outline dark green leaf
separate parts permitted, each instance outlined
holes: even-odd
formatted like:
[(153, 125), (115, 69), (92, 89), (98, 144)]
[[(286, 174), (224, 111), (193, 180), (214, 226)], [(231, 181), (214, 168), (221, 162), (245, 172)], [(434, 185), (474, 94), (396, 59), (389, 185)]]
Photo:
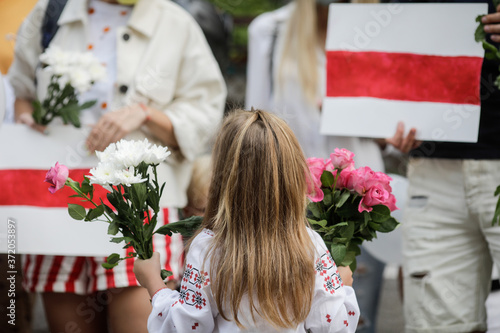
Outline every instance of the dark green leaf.
[(96, 219), (101, 216), (104, 212), (104, 207), (100, 205), (93, 209), (90, 209), (86, 216), (85, 221), (91, 221)]
[(375, 222), (369, 222), (369, 227), (376, 231), (379, 231), (381, 228), (381, 224), (379, 224)]
[(330, 250), (331, 248), (331, 253), (333, 258), (336, 263), (342, 263), (346, 254), (346, 246), (342, 244), (332, 244)]
[(86, 213), (85, 208), (77, 204), (68, 204), (68, 212), (71, 217), (76, 220), (84, 220), (86, 216)]
[(86, 194), (88, 194), (93, 191), (93, 187), (90, 183), (90, 180), (86, 177), (84, 177), (84, 181), (83, 179), (81, 186), (81, 191)]
[(348, 191), (345, 191), (340, 197), (339, 201), (336, 203), (336, 207), (342, 207), (344, 204), (348, 199), (351, 195), (352, 194)]
[(498, 196), (500, 193), (500, 186), (498, 186), (495, 191), (494, 194), (494, 196)]
[(387, 220), (390, 216), (390, 210), (387, 206), (383, 205), (377, 205), (372, 207), (373, 209), (370, 213), (371, 217), (374, 222), (383, 222)]
[(321, 182), (324, 187), (330, 187), (332, 186), (334, 182), (334, 178), (333, 174), (329, 171), (324, 170), (321, 176)]
[(94, 100), (86, 102), (79, 106), (80, 111), (81, 110), (89, 108), (95, 105), (97, 101), (98, 100)]
[(172, 236), (172, 233), (179, 233), (184, 236), (189, 238), (200, 226), (203, 220), (203, 217), (198, 216), (194, 216), (177, 222), (171, 223), (164, 225), (156, 230), (155, 233), (160, 234)]
[(353, 237), (355, 226), (355, 222), (350, 221), (347, 226), (343, 227), (340, 232), (342, 238), (345, 238), (349, 240)]
[(380, 229), (377, 231), (385, 233), (393, 231), (393, 230), (399, 226), (399, 223), (395, 218), (391, 217), (385, 221), (381, 223)]
[(343, 260), (341, 261), (340, 266), (347, 266), (351, 265), (352, 262), (356, 260), (356, 256), (354, 252), (352, 251), (347, 251), (345, 255)]
[(322, 227), (325, 227), (327, 225), (327, 221), (325, 220), (321, 220), (317, 221), (319, 220), (308, 219), (309, 223), (312, 225), (318, 225)]
[(479, 24), (475, 31), (474, 37), (476, 42), (479, 42), (486, 39), (486, 34), (484, 30), (484, 26), (482, 22), (481, 23), (481, 18), (485, 15), (480, 15), (476, 17), (476, 22), (480, 23)]
[(170, 276), (174, 275), (173, 274), (173, 273), (167, 270), (163, 269), (161, 271), (161, 276), (162, 280), (164, 280)]
[(111, 235), (115, 235), (117, 234), (119, 230), (119, 226), (117, 222), (114, 221), (110, 223), (108, 227), (108, 234)]
[(332, 191), (326, 190), (330, 193), (325, 194), (323, 200), (323, 204), (328, 207), (329, 206), (331, 206), (333, 202), (333, 196), (331, 192)]
[(111, 264), (106, 262), (104, 262), (100, 265), (104, 268), (107, 269), (112, 269), (118, 265), (118, 263)]
[(120, 261), (120, 257), (119, 254), (115, 253), (113, 253), (107, 257), (106, 262), (109, 264), (115, 264), (119, 262)]
[(320, 211), (318, 203), (312, 202), (307, 205), (307, 209), (311, 212), (314, 217), (319, 218), (321, 217), (321, 211)]

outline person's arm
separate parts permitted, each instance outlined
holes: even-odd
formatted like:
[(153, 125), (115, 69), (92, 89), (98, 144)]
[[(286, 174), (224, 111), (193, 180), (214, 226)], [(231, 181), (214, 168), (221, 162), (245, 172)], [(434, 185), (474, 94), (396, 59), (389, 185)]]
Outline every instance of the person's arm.
[(305, 322), (305, 327), (314, 333), (321, 332), (327, 332), (346, 333), (355, 332), (357, 327), (360, 311), (352, 284), (353, 283), (352, 272), (349, 267), (337, 267), (320, 236), (315, 233), (314, 236), (317, 248), (320, 252), (314, 266), (316, 270), (315, 285), (314, 295), (310, 313)]
[[(152, 333), (159, 332), (191, 332), (194, 326), (199, 332), (212, 332), (215, 326), (214, 317), (209, 297), (206, 292), (210, 280), (206, 272), (202, 270), (204, 258), (202, 254), (206, 252), (207, 243), (203, 241), (194, 240), (186, 257), (186, 267), (193, 273), (182, 279), (180, 292), (166, 288), (160, 276), (160, 261), (158, 253), (154, 253), (152, 258), (147, 260), (136, 259), (134, 266), (134, 272), (139, 283), (149, 291), (153, 308), (148, 320), (148, 332)], [(203, 281), (200, 276), (207, 277)]]
[(405, 126), (403, 122), (399, 122), (395, 133), (393, 137), (389, 138), (376, 140), (382, 149), (385, 149), (386, 145), (389, 144), (393, 146), (397, 149), (403, 153), (407, 153), (411, 150), (416, 148), (421, 145), (422, 141), (416, 140), (416, 128), (411, 128), (405, 136)]
[(16, 38), (16, 42), (13, 62), (9, 70), (8, 78), (16, 97), (14, 108), (15, 114), (15, 122), (22, 123), (42, 132), (45, 130), (45, 126), (36, 125), (31, 115), (33, 110), (32, 101), (36, 99), (35, 74), (39, 61), (39, 57), (42, 52), (41, 43), (41, 26), (47, 4), (47, 0), (43, 0), (38, 2), (19, 28)]

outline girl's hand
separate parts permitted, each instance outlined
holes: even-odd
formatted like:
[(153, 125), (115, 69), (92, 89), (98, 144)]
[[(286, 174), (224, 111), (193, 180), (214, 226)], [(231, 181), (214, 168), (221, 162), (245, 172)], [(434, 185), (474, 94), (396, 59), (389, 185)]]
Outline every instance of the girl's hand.
[(165, 288), (165, 284), (161, 278), (161, 272), (160, 255), (158, 252), (154, 252), (152, 258), (144, 260), (142, 259), (137, 259), (134, 264), (134, 273), (141, 286), (145, 287), (148, 291), (151, 297), (153, 297), (154, 293), (160, 289)]
[(86, 143), (87, 147), (91, 152), (98, 151), (102, 151), (111, 143), (117, 142), (131, 132), (137, 129), (146, 122), (148, 115), (142, 108), (140, 105), (137, 104), (104, 114), (93, 128), (88, 137)]
[(351, 286), (352, 288), (353, 280), (352, 273), (351, 269), (347, 266), (348, 267), (339, 266), (338, 269), (338, 271), (342, 280), (344, 284), (344, 285)]

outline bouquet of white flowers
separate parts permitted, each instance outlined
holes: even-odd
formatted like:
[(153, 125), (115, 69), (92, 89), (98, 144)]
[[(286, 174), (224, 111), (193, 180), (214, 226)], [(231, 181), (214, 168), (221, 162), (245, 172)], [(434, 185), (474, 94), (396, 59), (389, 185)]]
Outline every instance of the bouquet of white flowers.
[[(121, 232), (121, 236), (111, 238), (111, 242), (118, 243), (125, 242), (125, 249), (132, 247), (136, 251), (128, 251), (127, 257), (122, 258), (117, 252), (110, 255), (102, 266), (109, 269), (117, 265), (120, 260), (136, 256), (142, 259), (150, 259), (153, 253), (153, 246), (152, 239), (154, 234), (172, 235), (172, 232), (178, 232), (184, 235), (191, 233), (198, 226), (187, 223), (171, 223), (156, 229), (158, 214), (160, 210), (160, 200), (165, 184), (159, 184), (157, 174), (157, 166), (171, 154), (166, 147), (153, 145), (145, 139), (141, 141), (130, 141), (122, 140), (114, 144), (109, 145), (103, 152), (96, 152), (99, 162), (97, 166), (89, 171), (91, 175), (87, 177), (80, 183), (68, 177), (69, 172), (67, 167), (58, 163), (47, 172), (45, 181), (51, 184), (49, 190), (52, 194), (65, 186), (69, 187), (77, 194), (70, 196), (81, 198), (85, 202), (89, 202), (93, 208), (87, 209), (78, 204), (68, 204), (69, 215), (76, 220), (93, 221), (100, 220), (109, 223), (108, 234), (115, 236)], [(94, 185), (100, 185), (108, 191), (106, 198), (94, 198)], [(172, 275), (168, 271), (162, 271), (162, 278)]]
[(96, 102), (95, 100), (84, 103), (80, 105), (78, 101), (78, 95), (90, 89), (93, 84), (105, 78), (106, 74), (105, 68), (91, 52), (80, 53), (63, 51), (57, 47), (52, 46), (46, 49), (44, 53), (40, 55), (40, 61), (43, 66), (42, 70), (49, 71), (51, 75), (45, 98), (41, 101), (37, 100), (33, 102), (33, 118), (37, 124), (46, 125), (50, 123), (55, 117), (61, 117), (65, 125), (71, 123), (76, 127), (80, 127), (79, 114), (81, 110), (92, 107)]

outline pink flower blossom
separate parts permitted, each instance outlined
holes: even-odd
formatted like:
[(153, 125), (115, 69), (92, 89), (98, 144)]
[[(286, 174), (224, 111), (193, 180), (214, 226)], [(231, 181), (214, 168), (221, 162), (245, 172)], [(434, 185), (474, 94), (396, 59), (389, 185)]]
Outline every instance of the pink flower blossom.
[(46, 175), (45, 182), (47, 182), (51, 184), (49, 188), (49, 192), (53, 194), (60, 189), (64, 187), (67, 177), (68, 179), (69, 172), (68, 168), (64, 165), (60, 165), (57, 161), (55, 165), (55, 166), (49, 169), (49, 170)]
[(310, 175), (306, 175), (307, 187), (307, 196), (311, 201), (316, 202), (323, 200), (324, 194), (321, 188), (321, 176), (324, 170), (325, 166), (324, 159), (318, 158), (310, 158), (306, 160), (309, 167)]
[(369, 190), (369, 188), (378, 182), (374, 172), (371, 168), (366, 166), (356, 169), (352, 172), (350, 176), (347, 180), (346, 187), (351, 190), (353, 190), (362, 196)]
[(391, 194), (385, 189), (383, 185), (379, 183), (380, 184), (374, 184), (367, 190), (365, 194), (362, 198), (359, 204), (358, 209), (359, 212), (366, 211), (372, 211), (372, 206), (383, 204), (381, 205), (385, 205), (388, 201)]
[(346, 149), (342, 148), (343, 149), (335, 148), (334, 153), (330, 154), (330, 161), (334, 169), (348, 169), (353, 170), (354, 168), (354, 159), (353, 161), (354, 153)]

